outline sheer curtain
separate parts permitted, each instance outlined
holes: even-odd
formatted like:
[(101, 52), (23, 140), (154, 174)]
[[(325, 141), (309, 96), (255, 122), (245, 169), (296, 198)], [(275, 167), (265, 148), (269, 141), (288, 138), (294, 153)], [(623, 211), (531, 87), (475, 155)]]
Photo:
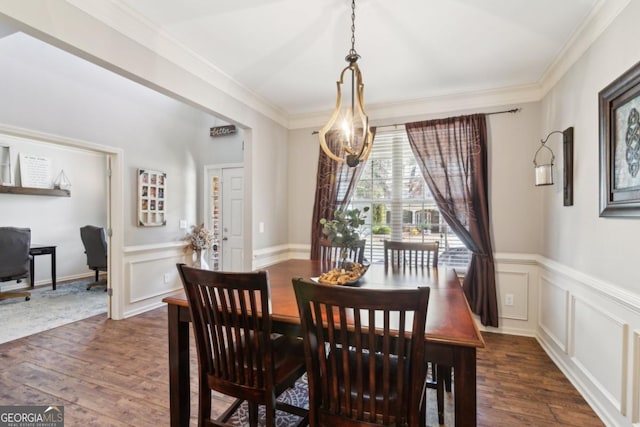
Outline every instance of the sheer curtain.
[(426, 181), (443, 216), (448, 224), (473, 255), (463, 282), (463, 288), (473, 312), (479, 315), (483, 325), (498, 327), (498, 315), (495, 279), (495, 270), (489, 223), (486, 119), (484, 114), (473, 115), (410, 123), (405, 125), (412, 149)]
[[(350, 167), (343, 163), (336, 162), (328, 157), (320, 147), (319, 154), (315, 196), (311, 230), (311, 259), (320, 259), (319, 241), (322, 236), (322, 227), (319, 222), (322, 218), (332, 219), (336, 209), (345, 208), (349, 202), (359, 178), (367, 161), (362, 162), (356, 167)], [(328, 147), (335, 153), (341, 152), (340, 143), (337, 132), (330, 132), (326, 135)], [(370, 129), (375, 139), (375, 128)]]

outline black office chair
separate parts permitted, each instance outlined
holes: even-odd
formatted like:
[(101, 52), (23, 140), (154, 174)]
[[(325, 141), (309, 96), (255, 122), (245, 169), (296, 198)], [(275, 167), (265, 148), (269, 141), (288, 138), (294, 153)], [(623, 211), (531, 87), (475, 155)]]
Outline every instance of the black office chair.
[[(28, 228), (6, 227), (0, 227), (0, 282), (13, 281), (21, 282), (25, 278), (29, 277), (29, 265), (30, 257), (29, 252), (31, 240), (31, 230)], [(26, 301), (30, 300), (31, 293), (27, 291), (19, 291), (17, 292), (0, 292), (0, 300), (12, 298), (24, 297)]]
[(89, 283), (86, 289), (89, 290), (94, 286), (102, 285), (106, 285), (106, 280), (99, 280), (99, 275), (100, 271), (107, 272), (107, 246), (104, 228), (89, 225), (80, 228), (81, 237), (87, 257), (87, 264), (90, 269), (95, 271), (95, 282)]

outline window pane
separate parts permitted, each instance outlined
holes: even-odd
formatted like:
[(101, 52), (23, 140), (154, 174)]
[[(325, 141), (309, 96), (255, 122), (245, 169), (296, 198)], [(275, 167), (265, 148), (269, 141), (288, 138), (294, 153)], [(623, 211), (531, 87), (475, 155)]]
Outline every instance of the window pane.
[(438, 241), (440, 246), (439, 262), (462, 268), (468, 264), (470, 256), (468, 251), (442, 218), (413, 155), (405, 130), (400, 131), (378, 132), (375, 138), (371, 154), (355, 190), (350, 207), (363, 209), (366, 205), (370, 208), (362, 234), (367, 239), (367, 249), (364, 257), (371, 263), (384, 263), (384, 240), (392, 237), (406, 241), (425, 242)]

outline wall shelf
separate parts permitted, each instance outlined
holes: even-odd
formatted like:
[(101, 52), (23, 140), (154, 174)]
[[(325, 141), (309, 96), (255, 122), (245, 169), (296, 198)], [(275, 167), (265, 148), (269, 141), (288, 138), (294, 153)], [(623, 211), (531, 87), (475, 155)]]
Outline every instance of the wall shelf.
[(70, 197), (70, 190), (55, 189), (39, 188), (23, 187), (11, 186), (0, 186), (0, 193), (12, 194), (33, 195), (51, 196), (60, 197)]

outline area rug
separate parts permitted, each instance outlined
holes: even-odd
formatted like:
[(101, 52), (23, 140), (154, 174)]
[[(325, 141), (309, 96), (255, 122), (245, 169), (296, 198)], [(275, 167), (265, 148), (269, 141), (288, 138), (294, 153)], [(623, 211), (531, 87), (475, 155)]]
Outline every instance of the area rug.
[(28, 302), (23, 298), (13, 298), (0, 301), (0, 344), (20, 338), (93, 316), (107, 312), (107, 295), (104, 291), (104, 286), (96, 286), (86, 291), (86, 284), (94, 281), (90, 278), (58, 285), (55, 291), (48, 287), (31, 290), (31, 298)]
[[(287, 390), (280, 395), (277, 400), (287, 403), (291, 405), (303, 408), (308, 409), (308, 388), (307, 377), (305, 373), (295, 384), (294, 387)], [(230, 424), (234, 426), (249, 426), (248, 406), (245, 401), (238, 409), (230, 420)], [(281, 411), (276, 411), (276, 427), (289, 427), (294, 426), (302, 419), (298, 416)], [(259, 406), (259, 426), (266, 426), (264, 406)]]

